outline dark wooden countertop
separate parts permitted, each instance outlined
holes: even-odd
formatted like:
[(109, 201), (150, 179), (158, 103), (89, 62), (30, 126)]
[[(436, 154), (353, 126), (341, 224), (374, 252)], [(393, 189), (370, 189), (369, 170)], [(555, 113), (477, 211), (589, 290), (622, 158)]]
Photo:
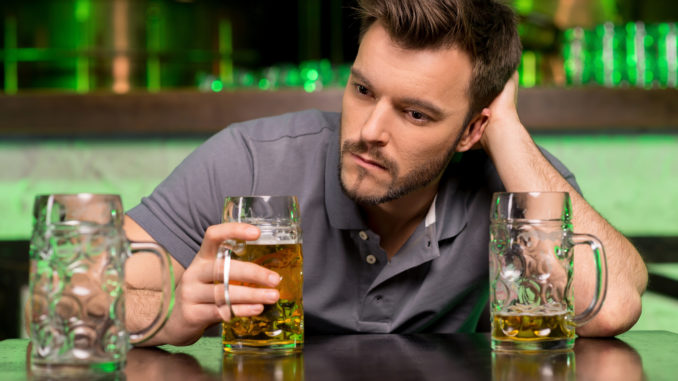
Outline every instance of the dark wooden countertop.
[[(495, 380), (504, 379), (527, 380), (535, 379), (636, 380), (673, 380), (678, 368), (674, 355), (678, 349), (678, 334), (666, 331), (630, 331), (616, 338), (593, 339), (589, 338), (577, 338), (573, 351), (551, 351), (520, 353), (491, 352), (487, 334), (419, 334), (415, 335), (375, 334), (307, 337), (303, 354), (271, 357), (255, 356), (223, 356), (220, 337), (206, 337), (187, 347), (134, 348), (127, 354), (127, 364), (123, 372), (108, 375), (112, 380), (116, 377), (131, 380), (199, 379), (204, 380), (376, 380)], [(12, 339), (0, 342), (0, 376), (4, 379), (25, 379), (32, 375), (27, 362), (30, 358), (27, 339)]]
[[(135, 137), (144, 136), (209, 135), (232, 123), (260, 117), (312, 108), (331, 111), (340, 111), (343, 89), (334, 88), (312, 93), (297, 89), (270, 91), (243, 90), (214, 93), (191, 91), (168, 91), (156, 93), (134, 93), (122, 95), (107, 93), (74, 94), (54, 93), (27, 93), (15, 95), (0, 95), (0, 137), (31, 137), (120, 136)], [(545, 88), (524, 88), (520, 90), (518, 104), (521, 120), (532, 132), (595, 132), (599, 131), (672, 133), (678, 131), (678, 89), (597, 88), (593, 87), (569, 88)]]

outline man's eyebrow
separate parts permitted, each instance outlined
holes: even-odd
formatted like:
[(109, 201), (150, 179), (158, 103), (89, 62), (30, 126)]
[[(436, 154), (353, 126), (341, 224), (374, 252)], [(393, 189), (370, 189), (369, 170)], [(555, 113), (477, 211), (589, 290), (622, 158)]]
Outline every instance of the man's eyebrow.
[(360, 82), (364, 83), (368, 88), (372, 88), (372, 86), (369, 80), (357, 69), (353, 67), (351, 67), (351, 75), (355, 78)]
[[(435, 105), (427, 101), (416, 98), (405, 97), (403, 98), (399, 98), (394, 100), (399, 106), (404, 107), (412, 106), (421, 109), (430, 115), (433, 119), (441, 119), (445, 117), (445, 112)], [(351, 75), (359, 82), (363, 83), (367, 87), (371, 89), (373, 88), (370, 82), (358, 69), (351, 67)]]
[(421, 99), (415, 98), (400, 98), (393, 100), (398, 104), (404, 106), (409, 107), (413, 106), (426, 112), (430, 116), (435, 119), (441, 119), (445, 117), (445, 112), (435, 105), (427, 101)]

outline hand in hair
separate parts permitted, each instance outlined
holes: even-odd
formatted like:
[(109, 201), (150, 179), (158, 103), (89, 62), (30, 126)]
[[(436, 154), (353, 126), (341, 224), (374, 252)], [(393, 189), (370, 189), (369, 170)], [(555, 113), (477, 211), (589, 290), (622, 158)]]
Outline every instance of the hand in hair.
[(493, 101), (487, 109), (490, 114), (487, 126), (480, 142), (481, 147), (492, 156), (492, 152), (507, 143), (503, 136), (508, 133), (512, 133), (517, 128), (524, 129), (520, 121), (517, 110), (518, 74), (516, 71), (506, 84), (503, 90)]

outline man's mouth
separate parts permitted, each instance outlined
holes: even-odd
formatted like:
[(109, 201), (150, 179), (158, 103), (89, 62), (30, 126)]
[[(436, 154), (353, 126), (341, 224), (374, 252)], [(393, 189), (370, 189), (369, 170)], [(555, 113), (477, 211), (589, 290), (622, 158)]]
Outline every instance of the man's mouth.
[(367, 158), (354, 153), (350, 153), (351, 155), (358, 164), (364, 167), (380, 169), (381, 170), (387, 170), (387, 168), (383, 165), (378, 162), (371, 160)]

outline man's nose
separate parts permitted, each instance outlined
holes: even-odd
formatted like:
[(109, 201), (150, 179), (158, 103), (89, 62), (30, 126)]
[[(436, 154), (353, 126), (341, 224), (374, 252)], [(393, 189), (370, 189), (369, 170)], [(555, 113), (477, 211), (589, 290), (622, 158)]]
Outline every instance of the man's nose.
[(365, 141), (369, 144), (380, 146), (385, 146), (388, 142), (390, 138), (390, 129), (393, 123), (393, 116), (392, 109), (388, 103), (388, 102), (382, 99), (377, 102), (367, 117), (361, 129), (361, 139)]

